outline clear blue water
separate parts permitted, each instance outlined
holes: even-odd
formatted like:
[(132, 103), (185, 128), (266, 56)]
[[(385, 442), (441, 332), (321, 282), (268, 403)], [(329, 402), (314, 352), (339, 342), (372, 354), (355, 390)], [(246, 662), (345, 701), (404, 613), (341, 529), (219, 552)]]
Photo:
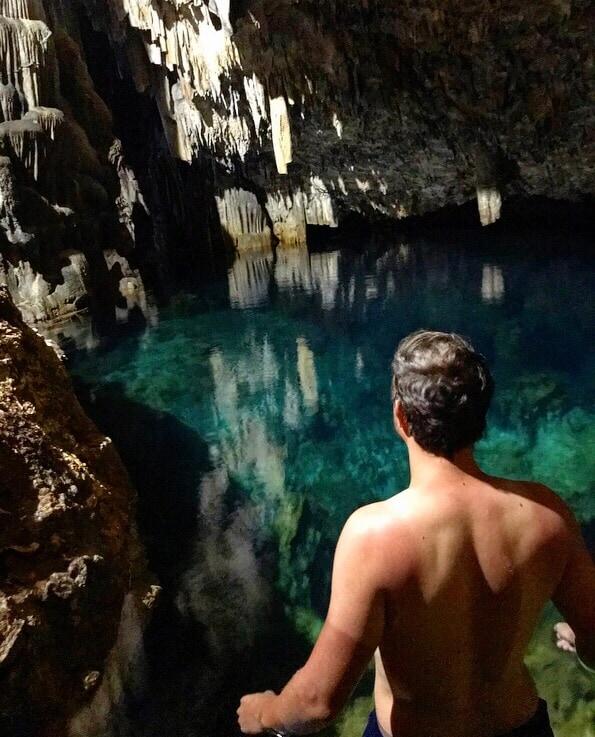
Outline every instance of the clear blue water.
[[(407, 456), (392, 430), (389, 392), (391, 356), (400, 337), (421, 327), (463, 332), (489, 358), (497, 384), (487, 435), (476, 450), (485, 470), (503, 475), (539, 479), (554, 487), (572, 504), (591, 537), (595, 508), (594, 341), (593, 263), (581, 245), (512, 238), (487, 244), (453, 242), (446, 236), (437, 244), (418, 239), (370, 245), (364, 254), (343, 250), (324, 253), (279, 252), (276, 259), (261, 254), (235, 261), (227, 281), (196, 294), (180, 294), (149, 328), (105, 337), (92, 351), (74, 351), (69, 364), (90, 412), (118, 445), (139, 491), (139, 517), (151, 565), (164, 583), (164, 596), (147, 635), (147, 656), (141, 684), (117, 718), (117, 734), (180, 736), (232, 734), (236, 698), (245, 690), (278, 686), (303, 661), (325, 613), (333, 548), (341, 525), (356, 506), (391, 495), (408, 484)], [(594, 737), (595, 687), (569, 657), (554, 650), (548, 630), (555, 613), (547, 612), (527, 658), (544, 696), (548, 698), (558, 737)], [(369, 702), (369, 678), (364, 678), (353, 703), (333, 733), (344, 735), (359, 734)]]

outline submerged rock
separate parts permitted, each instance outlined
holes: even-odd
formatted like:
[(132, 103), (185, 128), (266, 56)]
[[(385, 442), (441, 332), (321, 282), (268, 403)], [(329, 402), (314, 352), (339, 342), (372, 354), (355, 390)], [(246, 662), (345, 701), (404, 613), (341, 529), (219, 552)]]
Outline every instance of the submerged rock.
[[(118, 694), (109, 688), (117, 674), (124, 680), (122, 662), (134, 660), (138, 649), (122, 647), (122, 642), (131, 639), (130, 620), (141, 622), (155, 595), (146, 576), (144, 559), (133, 521), (134, 493), (124, 468), (112, 444), (85, 415), (74, 395), (66, 370), (52, 347), (25, 325), (4, 288), (0, 292), (0, 732), (4, 735), (34, 735), (42, 737), (66, 734), (66, 725), (73, 715), (107, 690), (116, 699)], [(118, 638), (119, 647), (109, 655)], [(140, 643), (137, 626), (136, 645)]]

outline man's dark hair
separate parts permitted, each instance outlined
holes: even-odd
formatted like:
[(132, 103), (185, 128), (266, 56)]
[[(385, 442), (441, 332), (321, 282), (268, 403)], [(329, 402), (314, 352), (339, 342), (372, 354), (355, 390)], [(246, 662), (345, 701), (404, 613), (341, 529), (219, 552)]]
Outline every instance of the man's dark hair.
[(493, 380), (484, 357), (475, 350), (469, 342), (457, 334), (422, 330), (409, 335), (399, 343), (393, 359), (392, 399), (400, 401), (413, 438), (425, 450), (433, 454), (450, 458), (458, 451), (472, 445), (482, 436), (485, 429), (487, 412), (493, 393)]

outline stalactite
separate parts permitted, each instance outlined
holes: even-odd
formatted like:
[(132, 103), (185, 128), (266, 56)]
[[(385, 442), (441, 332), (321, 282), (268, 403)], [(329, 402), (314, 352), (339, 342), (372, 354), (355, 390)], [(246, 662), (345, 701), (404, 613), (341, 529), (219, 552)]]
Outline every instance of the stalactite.
[(335, 128), (338, 138), (342, 138), (343, 132), (343, 125), (339, 118), (338, 119), (337, 112), (333, 113), (332, 122), (334, 128)]
[(0, 16), (17, 19), (39, 20), (46, 21), (46, 15), (42, 0), (0, 0)]
[(30, 110), (24, 117), (24, 119), (29, 119), (38, 123), (41, 129), (51, 140), (55, 139), (57, 130), (64, 122), (65, 116), (63, 112), (57, 108), (53, 108), (38, 106)]
[(89, 269), (87, 260), (83, 253), (72, 251), (62, 254), (62, 260), (69, 262), (61, 268), (62, 282), (54, 287), (25, 260), (16, 266), (9, 264), (5, 266), (0, 265), (0, 284), (7, 286), (15, 303), (27, 321), (32, 323), (66, 317), (77, 312), (77, 302), (87, 297), (88, 291)]
[(4, 78), (15, 86), (25, 99), (28, 108), (35, 107), (41, 104), (43, 93), (43, 83), (46, 72), (49, 67), (47, 58), (48, 50), (48, 41), (51, 35), (48, 26), (40, 20), (30, 20), (10, 18), (0, 16), (0, 69)]
[(209, 0), (209, 6), (210, 10), (218, 15), (223, 27), (227, 33), (231, 33), (232, 31), (230, 20), (230, 0)]
[(335, 215), (331, 196), (325, 184), (321, 178), (317, 176), (311, 175), (310, 180), (310, 190), (307, 198), (306, 211), (306, 222), (310, 225), (337, 227), (338, 223)]
[(271, 248), (271, 232), (262, 209), (254, 193), (238, 188), (224, 190), (222, 195), (216, 196), (216, 200), (222, 229), (229, 237), (237, 249), (241, 251), (245, 250), (260, 249), (265, 250)]
[(305, 196), (301, 190), (288, 193), (277, 192), (267, 194), (266, 208), (273, 223), (274, 232), (279, 241), (280, 246), (286, 248), (300, 248), (306, 246), (306, 227)]
[(22, 108), (21, 100), (15, 87), (11, 82), (4, 84), (0, 83), (0, 112), (2, 119), (0, 122), (14, 120), (20, 117)]
[(112, 285), (116, 288), (123, 299), (123, 306), (117, 303), (115, 309), (116, 319), (120, 322), (126, 322), (134, 310), (138, 310), (149, 324), (156, 324), (158, 320), (157, 311), (153, 301), (147, 293), (140, 273), (138, 269), (132, 268), (128, 260), (112, 248), (107, 248), (103, 254), (112, 281)]
[(28, 171), (30, 171), (36, 180), (39, 174), (39, 164), (41, 151), (43, 144), (43, 131), (40, 124), (36, 119), (25, 118), (0, 124), (0, 142), (2, 146), (9, 149), (22, 163)]
[(270, 110), (273, 145), (277, 169), (280, 174), (287, 174), (287, 164), (292, 161), (292, 151), (291, 130), (286, 100), (282, 95), (269, 100)]
[[(65, 251), (61, 240), (66, 219), (78, 215), (78, 209), (111, 207), (115, 222), (110, 224), (114, 247), (119, 245), (118, 215), (134, 241), (133, 209), (137, 205), (146, 209), (136, 178), (115, 151), (110, 162), (106, 148), (111, 125), (111, 114), (95, 91), (78, 45), (62, 28), (53, 41), (42, 0), (0, 0), (0, 177), (0, 234), (12, 245), (29, 251), (20, 253), (21, 261), (0, 257), (2, 275), (22, 313), (29, 322), (48, 322), (70, 316), (89, 303), (89, 271), (85, 256), (78, 249)], [(128, 304), (142, 304), (141, 310), (146, 313), (144, 289), (140, 277), (127, 267), (127, 280), (117, 287)], [(118, 181), (109, 168), (111, 162), (119, 179), (120, 193), (109, 202), (110, 189)], [(34, 188), (21, 177), (23, 168), (36, 183)], [(61, 66), (62, 85), (58, 84), (58, 62)], [(73, 99), (62, 98), (65, 88)], [(75, 227), (72, 239), (77, 246), (77, 231)], [(66, 112), (54, 107), (53, 103), (61, 104)]]
[(56, 129), (60, 126), (64, 119), (63, 113), (57, 109), (37, 107), (30, 110), (23, 118), (0, 123), (0, 143), (17, 157), (35, 179), (39, 178), (40, 168), (48, 151), (49, 141), (55, 138)]
[(192, 101), (192, 91), (188, 84), (181, 80), (171, 88), (171, 100), (173, 107), (173, 116), (177, 124), (177, 130), (175, 142), (176, 152), (180, 158), (189, 162), (204, 148), (221, 151), (223, 160), (235, 153), (244, 159), (250, 144), (251, 134), (246, 121), (243, 117), (233, 114), (221, 115), (215, 110), (211, 111), (210, 121), (206, 120), (204, 116)]
[[(377, 34), (386, 9), (364, 26), (354, 17), (338, 28), (327, 3), (203, 0), (79, 0), (76, 6), (85, 6), (95, 32), (112, 45), (118, 74), (130, 77), (139, 93), (154, 97), (171, 154), (187, 162), (211, 160), (214, 184), (222, 191), (217, 203), (226, 240), (239, 249), (268, 248), (276, 238), (281, 248), (302, 248), (306, 243), (306, 225), (336, 226), (342, 213), (351, 210), (369, 216), (406, 217), (461, 203), (476, 189), (481, 224), (493, 223), (499, 216), (505, 192), (576, 199), (591, 189), (593, 163), (580, 144), (592, 126), (592, 109), (584, 105), (582, 81), (590, 57), (583, 6), (567, 16), (558, 36), (559, 11), (517, 7), (520, 24), (503, 14), (501, 26), (519, 42), (520, 57), (531, 71), (530, 93), (525, 100), (522, 63), (517, 69), (498, 39), (488, 32), (494, 17), (488, 6), (466, 5), (473, 28), (455, 17), (449, 26), (442, 13), (431, 28), (415, 20), (417, 11), (411, 0), (395, 5), (393, 19)], [(135, 175), (117, 152), (109, 163), (108, 150), (113, 137), (110, 113), (96, 94), (75, 39), (85, 39), (70, 0), (0, 0), (0, 234), (14, 247), (45, 253), (55, 247), (47, 234), (54, 234), (59, 252), (63, 217), (89, 212), (100, 202), (110, 209), (109, 238), (122, 238), (128, 254), (134, 234), (133, 210), (147, 210)], [(482, 44), (473, 73), (473, 84), (459, 71), (470, 44)], [(16, 176), (19, 190), (34, 207), (22, 207), (10, 187)], [(225, 193), (227, 182), (244, 182), (245, 192)], [(434, 52), (443, 46), (450, 48), (447, 57)], [(424, 16), (429, 4), (422, 0), (419, 11)], [(562, 129), (569, 140), (551, 136)], [(59, 273), (56, 263), (47, 266), (54, 276)], [(514, 92), (514, 106), (502, 104)], [(51, 226), (38, 226), (46, 214)], [(421, 82), (413, 95), (411, 79)], [(506, 91), (501, 80), (514, 80)], [(84, 229), (71, 228), (77, 239)], [(567, 46), (572, 38), (572, 60)]]
[(134, 207), (139, 206), (148, 216), (149, 210), (138, 182), (133, 170), (125, 164), (121, 140), (115, 139), (111, 147), (108, 155), (110, 161), (117, 171), (120, 184), (120, 194), (116, 200), (116, 205), (118, 209), (120, 222), (124, 224), (128, 231), (133, 242), (136, 240), (134, 218), (133, 220)]
[(251, 112), (256, 134), (260, 137), (260, 122), (267, 119), (266, 100), (265, 91), (263, 86), (255, 74), (250, 77), (244, 77), (244, 88), (246, 96)]
[(500, 193), (498, 189), (494, 187), (477, 187), (477, 201), (481, 224), (485, 226), (493, 223), (499, 219), (502, 201)]
[[(238, 51), (232, 38), (228, 0), (211, 0), (209, 7), (195, 3), (177, 3), (161, 7), (138, 0), (109, 0), (113, 15), (121, 21), (123, 11), (131, 26), (144, 32), (144, 40), (147, 57), (153, 66), (177, 72), (178, 80), (172, 84), (164, 75), (162, 79), (163, 88), (158, 91), (157, 98), (162, 118), (171, 117), (168, 127), (177, 126), (178, 130), (168, 136), (176, 154), (185, 161), (191, 161), (203, 147), (221, 155), (224, 160), (235, 154), (244, 159), (252, 138), (247, 121), (238, 111), (239, 92), (227, 84), (232, 71), (241, 67)], [(256, 110), (263, 106), (258, 98), (260, 92), (252, 83), (249, 87)], [(216, 28), (208, 12), (215, 13), (220, 19), (222, 27)], [(209, 113), (206, 117), (200, 99), (208, 100)]]
[(0, 226), (9, 243), (14, 244), (25, 244), (31, 240), (32, 235), (23, 231), (16, 212), (17, 206), (17, 186), (12, 167), (12, 163), (8, 157), (4, 156), (0, 156)]

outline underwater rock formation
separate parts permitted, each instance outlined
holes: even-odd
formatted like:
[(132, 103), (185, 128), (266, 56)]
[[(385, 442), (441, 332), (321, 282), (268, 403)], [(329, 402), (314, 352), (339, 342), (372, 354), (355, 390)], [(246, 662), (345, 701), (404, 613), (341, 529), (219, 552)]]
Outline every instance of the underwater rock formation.
[[(305, 246), (307, 225), (335, 227), (346, 213), (400, 219), (477, 199), (478, 219), (484, 226), (506, 217), (506, 199), (539, 196), (575, 201), (592, 194), (595, 180), (594, 107), (586, 104), (593, 53), (591, 4), (586, 0), (528, 5), (511, 0), (495, 8), (475, 0), (458, 3), (350, 1), (339, 8), (334, 0), (295, 2), (291, 0), (59, 0), (0, 0), (0, 245), (4, 263), (2, 277), (29, 321), (53, 319), (78, 311), (93, 301), (127, 310), (127, 296), (112, 289), (101, 253), (114, 248), (150, 286), (209, 269), (228, 247), (239, 250)], [(84, 278), (72, 278), (67, 254), (77, 252), (88, 261)]]
[[(136, 534), (133, 518), (134, 494), (124, 468), (112, 444), (85, 415), (75, 397), (65, 369), (53, 348), (25, 325), (4, 288), (0, 293), (0, 554), (2, 586), (0, 590), (0, 730), (3, 735), (65, 736), (69, 718), (111, 692), (110, 706), (119, 697), (112, 684), (127, 677), (123, 666), (133, 658), (133, 648), (123, 646), (131, 638), (131, 620), (142, 623), (155, 592), (146, 574), (143, 553)], [(94, 726), (99, 724), (95, 708)]]

